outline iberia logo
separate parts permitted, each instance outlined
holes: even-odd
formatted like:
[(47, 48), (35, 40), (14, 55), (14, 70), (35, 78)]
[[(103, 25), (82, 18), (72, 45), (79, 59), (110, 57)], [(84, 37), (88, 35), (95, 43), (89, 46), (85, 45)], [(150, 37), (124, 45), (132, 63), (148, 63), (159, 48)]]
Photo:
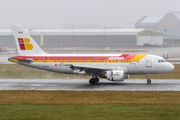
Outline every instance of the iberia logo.
[(28, 38), (18, 38), (19, 45), (21, 50), (32, 50), (33, 49), (33, 45), (30, 43), (30, 39)]

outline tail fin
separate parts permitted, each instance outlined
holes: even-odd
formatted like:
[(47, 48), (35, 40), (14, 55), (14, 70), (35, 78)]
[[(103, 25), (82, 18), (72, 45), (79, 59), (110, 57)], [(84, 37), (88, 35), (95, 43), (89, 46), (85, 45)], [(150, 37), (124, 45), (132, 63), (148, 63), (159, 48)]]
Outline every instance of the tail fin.
[(42, 50), (31, 37), (24, 29), (22, 26), (18, 25), (14, 26), (13, 25), (13, 29), (12, 27), (14, 34), (15, 40), (18, 52), (20, 56), (29, 55), (43, 54), (47, 54), (43, 51)]

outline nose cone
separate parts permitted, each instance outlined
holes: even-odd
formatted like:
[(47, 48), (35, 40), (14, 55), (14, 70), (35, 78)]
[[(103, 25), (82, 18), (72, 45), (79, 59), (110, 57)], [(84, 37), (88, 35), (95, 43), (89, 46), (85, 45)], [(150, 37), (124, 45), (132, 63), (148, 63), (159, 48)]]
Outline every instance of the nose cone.
[(174, 70), (174, 65), (170, 63), (168, 68), (170, 72), (171, 71)]

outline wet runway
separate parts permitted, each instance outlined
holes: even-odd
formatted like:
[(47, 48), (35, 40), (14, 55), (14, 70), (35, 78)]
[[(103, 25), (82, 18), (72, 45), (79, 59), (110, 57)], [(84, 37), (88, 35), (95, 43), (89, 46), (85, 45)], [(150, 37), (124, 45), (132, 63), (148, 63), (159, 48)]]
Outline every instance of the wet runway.
[(0, 90), (31, 90), (32, 88), (35, 90), (63, 90), (82, 91), (93, 91), (98, 90), (103, 91), (108, 90), (127, 91), (180, 91), (180, 79), (164, 79), (166, 80), (160, 79), (152, 79), (152, 83), (151, 84), (147, 84), (146, 81), (146, 79), (139, 79), (141, 80), (135, 79), (131, 79), (120, 82), (113, 82), (105, 80), (106, 79), (101, 79), (99, 83), (94, 85), (90, 85), (87, 79), (69, 79), (71, 80), (65, 79), (0, 79)]

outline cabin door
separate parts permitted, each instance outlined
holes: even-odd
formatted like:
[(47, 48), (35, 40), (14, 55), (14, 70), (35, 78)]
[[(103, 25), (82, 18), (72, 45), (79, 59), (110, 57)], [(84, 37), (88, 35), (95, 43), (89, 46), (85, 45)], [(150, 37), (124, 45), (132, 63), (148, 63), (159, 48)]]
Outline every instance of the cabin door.
[(152, 57), (151, 56), (147, 56), (146, 59), (146, 67), (152, 67)]

